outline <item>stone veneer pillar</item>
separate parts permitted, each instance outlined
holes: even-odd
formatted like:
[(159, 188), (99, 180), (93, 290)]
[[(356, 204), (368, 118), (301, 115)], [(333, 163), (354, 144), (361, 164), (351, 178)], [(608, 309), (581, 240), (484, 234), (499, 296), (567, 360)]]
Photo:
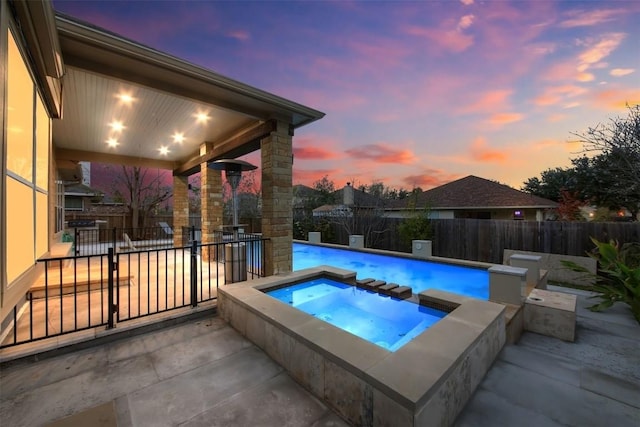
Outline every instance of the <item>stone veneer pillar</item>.
[(180, 247), (183, 246), (183, 227), (187, 227), (189, 223), (189, 211), (188, 188), (188, 176), (174, 176), (173, 179), (173, 232), (174, 246)]
[[(201, 221), (202, 235), (201, 239), (203, 244), (215, 243), (215, 231), (222, 231), (223, 217), (222, 171), (208, 168), (206, 162), (201, 165)], [(202, 260), (212, 260), (209, 249), (215, 250), (214, 248), (202, 247)], [(201, 154), (204, 154), (205, 146), (201, 147)]]
[(292, 242), (293, 238), (292, 221), (292, 137), (289, 133), (289, 125), (283, 122), (278, 122), (276, 130), (261, 140), (262, 192), (262, 232), (264, 237), (268, 239), (265, 243), (266, 247), (265, 256), (265, 276), (292, 272)]

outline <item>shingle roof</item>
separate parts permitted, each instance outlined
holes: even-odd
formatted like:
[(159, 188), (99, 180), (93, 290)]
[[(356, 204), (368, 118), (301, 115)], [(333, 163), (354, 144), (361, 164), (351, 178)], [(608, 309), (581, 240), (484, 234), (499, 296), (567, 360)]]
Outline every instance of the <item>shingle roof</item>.
[[(512, 188), (506, 185), (471, 175), (424, 192), (419, 195), (417, 201), (417, 206), (421, 207), (425, 205), (432, 209), (441, 209), (450, 208), (454, 209), (487, 208), (555, 208), (559, 205), (551, 200), (529, 194)], [(402, 208), (398, 203), (397, 208)], [(403, 204), (406, 208), (406, 200)]]
[(102, 194), (101, 192), (83, 184), (72, 184), (70, 185), (65, 185), (64, 191), (66, 195), (84, 196), (91, 197)]

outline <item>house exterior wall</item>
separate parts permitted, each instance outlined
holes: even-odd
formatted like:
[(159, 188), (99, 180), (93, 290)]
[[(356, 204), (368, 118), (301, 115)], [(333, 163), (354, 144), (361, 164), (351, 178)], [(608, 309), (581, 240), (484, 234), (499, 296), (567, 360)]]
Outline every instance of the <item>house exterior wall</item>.
[(42, 98), (48, 89), (38, 83), (46, 80), (46, 76), (40, 75), (31, 59), (35, 56), (23, 40), (27, 39), (19, 30), (27, 27), (26, 22), (17, 23), (13, 11), (6, 0), (0, 0), (0, 91), (2, 106), (0, 117), (3, 141), (1, 154), (2, 180), (0, 187), (0, 233), (3, 237), (0, 249), (0, 321), (4, 320), (18, 302), (23, 299), (37, 272), (37, 259), (48, 253), (55, 229), (55, 223), (51, 218), (51, 190), (51, 114)]
[[(471, 209), (433, 209), (429, 211), (429, 219), (484, 219), (507, 220), (512, 220), (521, 219), (531, 221), (542, 221), (548, 219), (544, 210), (538, 209), (510, 208), (500, 209), (492, 208), (475, 210)], [(399, 210), (397, 211), (389, 211), (385, 212), (385, 217), (390, 218), (407, 218), (411, 216), (412, 211), (406, 210)], [(521, 211), (521, 216), (517, 218), (514, 216), (515, 211)]]

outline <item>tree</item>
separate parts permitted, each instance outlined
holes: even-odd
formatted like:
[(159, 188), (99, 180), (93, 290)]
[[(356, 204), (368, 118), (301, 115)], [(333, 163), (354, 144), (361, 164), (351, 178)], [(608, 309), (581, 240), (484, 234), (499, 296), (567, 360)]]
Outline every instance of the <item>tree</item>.
[(554, 168), (545, 170), (541, 174), (541, 178), (534, 177), (529, 179), (523, 183), (522, 191), (558, 202), (561, 200), (563, 190), (573, 193), (578, 192), (577, 184), (577, 180), (573, 169)]
[(575, 194), (563, 189), (561, 192), (561, 196), (559, 201), (558, 210), (559, 219), (565, 221), (574, 221), (583, 220), (584, 218), (582, 214), (581, 207), (585, 206), (585, 202), (581, 201)]
[(626, 118), (619, 117), (612, 119), (606, 124), (599, 124), (583, 133), (573, 133), (583, 145), (583, 156), (573, 161), (575, 169), (583, 186), (583, 192), (597, 204), (614, 209), (626, 208), (632, 215), (633, 219), (637, 221), (637, 216), (640, 211), (640, 105), (628, 107), (629, 112)]
[[(386, 223), (386, 219), (384, 216), (384, 199), (381, 197), (384, 192), (384, 185), (379, 182), (374, 182), (371, 186), (361, 185), (356, 188), (356, 184), (347, 183), (344, 191), (353, 191), (353, 198), (343, 196), (343, 200), (335, 200), (332, 204), (337, 205), (326, 218), (330, 223), (342, 228), (349, 235), (361, 235), (365, 236), (365, 242), (368, 247), (375, 247), (379, 239), (385, 231)], [(378, 196), (369, 193), (365, 190), (372, 188)]]
[(432, 231), (431, 222), (429, 216), (430, 208), (426, 205), (420, 209), (417, 205), (417, 198), (418, 192), (414, 192), (413, 197), (409, 197), (407, 205), (410, 211), (409, 216), (402, 221), (398, 226), (398, 232), (403, 243), (410, 245), (412, 240), (428, 240), (432, 238)]
[(163, 203), (172, 197), (172, 188), (167, 183), (171, 172), (163, 170), (137, 167), (121, 166), (120, 173), (116, 173), (113, 180), (114, 196), (129, 208), (132, 228), (137, 229), (144, 227), (148, 216), (153, 210), (157, 210)]
[[(239, 219), (244, 219), (261, 217), (262, 213), (261, 206), (261, 185), (258, 181), (256, 175), (256, 170), (243, 172), (237, 190), (238, 215)], [(231, 185), (225, 179), (223, 187), (224, 213), (228, 224), (232, 223), (233, 212), (232, 193)]]
[(314, 182), (313, 187), (318, 193), (318, 194), (313, 202), (316, 206), (311, 209), (321, 206), (326, 205), (331, 205), (335, 203), (335, 185), (333, 181), (329, 180), (327, 174), (320, 179)]

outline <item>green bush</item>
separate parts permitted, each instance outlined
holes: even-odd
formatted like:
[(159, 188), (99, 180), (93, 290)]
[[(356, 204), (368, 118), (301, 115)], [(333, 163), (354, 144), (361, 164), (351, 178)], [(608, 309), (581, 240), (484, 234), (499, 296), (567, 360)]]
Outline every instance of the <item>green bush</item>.
[(398, 232), (402, 242), (411, 246), (411, 240), (428, 240), (432, 238), (432, 233), (431, 222), (429, 218), (429, 209), (423, 209), (425, 210), (412, 212), (411, 216), (403, 220), (398, 226)]
[(594, 277), (596, 283), (588, 289), (598, 293), (594, 298), (600, 298), (602, 301), (588, 308), (593, 311), (601, 311), (612, 306), (615, 302), (622, 302), (629, 306), (636, 321), (640, 324), (640, 243), (628, 243), (621, 246), (613, 240), (608, 243), (591, 238), (596, 247), (596, 252), (588, 255), (598, 261), (598, 270), (596, 274), (591, 273), (585, 268), (570, 261), (562, 261), (563, 265), (577, 272), (581, 272)]

